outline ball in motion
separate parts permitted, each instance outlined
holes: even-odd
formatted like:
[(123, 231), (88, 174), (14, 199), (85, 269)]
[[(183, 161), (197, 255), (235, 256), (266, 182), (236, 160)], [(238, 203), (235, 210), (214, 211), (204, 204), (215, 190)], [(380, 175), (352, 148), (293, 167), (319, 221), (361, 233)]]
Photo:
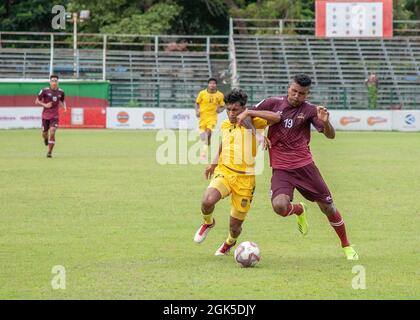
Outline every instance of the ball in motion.
[(242, 267), (252, 267), (254, 266), (260, 261), (261, 257), (260, 250), (257, 244), (253, 242), (249, 241), (245, 241), (240, 244), (236, 249), (234, 253), (234, 256), (237, 263)]

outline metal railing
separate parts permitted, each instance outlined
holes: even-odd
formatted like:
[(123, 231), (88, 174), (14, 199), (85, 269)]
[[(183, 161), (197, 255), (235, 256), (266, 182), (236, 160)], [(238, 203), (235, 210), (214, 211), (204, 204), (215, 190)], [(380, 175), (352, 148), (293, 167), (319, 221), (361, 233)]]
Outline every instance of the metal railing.
[[(228, 36), (183, 36), (165, 35), (161, 36), (149, 35), (115, 34), (97, 34), (79, 33), (75, 42), (73, 38), (73, 33), (18, 32), (0, 32), (0, 50), (9, 50), (8, 52), (13, 53), (12, 49), (20, 49), (19, 52), (24, 53), (29, 52), (36, 53), (40, 55), (48, 55), (49, 61), (49, 73), (53, 72), (55, 63), (57, 59), (57, 50), (66, 56), (67, 64), (71, 54), (73, 78), (80, 78), (80, 67), (81, 52), (89, 50), (96, 50), (94, 55), (100, 59), (102, 66), (101, 74), (103, 80), (107, 79), (106, 71), (107, 63), (108, 53), (112, 51), (116, 52), (120, 51), (125, 52), (130, 51), (161, 55), (180, 55), (187, 54), (189, 55), (200, 54), (206, 55), (209, 59), (218, 60), (229, 60), (229, 51)], [(25, 69), (26, 65), (24, 63), (21, 69)], [(76, 44), (76, 49), (74, 46), (74, 41)], [(20, 77), (25, 75), (21, 73)]]
[[(233, 18), (231, 23), (232, 23), (231, 31), (233, 34), (248, 35), (256, 34), (259, 35), (283, 35), (287, 34), (296, 35), (315, 35), (315, 20), (289, 19), (260, 19), (238, 18)], [(393, 20), (393, 31), (395, 36), (420, 36), (420, 20)]]
[[(333, 86), (317, 85), (312, 88), (308, 98), (309, 101), (318, 105), (322, 105), (326, 106), (330, 109), (369, 109), (369, 98), (367, 89), (363, 87), (348, 86), (344, 87), (338, 86)], [(420, 100), (420, 93), (417, 87), (414, 86), (408, 89), (406, 97), (409, 99), (400, 104), (397, 93), (393, 88), (379, 89), (377, 96), (377, 109), (387, 110), (394, 109), (406, 109), (404, 108), (416, 109), (415, 102)], [(244, 85), (240, 87), (248, 93), (248, 105), (254, 105), (266, 98), (272, 96), (283, 96), (287, 95), (287, 85), (267, 85), (263, 86), (257, 85)]]
[[(230, 36), (166, 36), (110, 34), (77, 34), (77, 50), (73, 49), (73, 33), (46, 33), (0, 32), (0, 71), (3, 77), (28, 78), (46, 78), (53, 72), (59, 72), (64, 78), (83, 79), (102, 79), (111, 81), (111, 105), (177, 107), (193, 107), (196, 93), (205, 86), (207, 77), (212, 74), (212, 64), (220, 60), (228, 72), (229, 79), (223, 88), (240, 86), (249, 92), (251, 103), (255, 103), (269, 95), (285, 94), (287, 84), (275, 85), (277, 80), (267, 81), (265, 86), (258, 85), (263, 81), (254, 75), (249, 82), (242, 81), (244, 74), (241, 63), (253, 67), (246, 56), (240, 52), (241, 44), (239, 40), (250, 40), (255, 41), (254, 37), (237, 37), (233, 18), (231, 24)], [(407, 75), (417, 78), (406, 85), (396, 88), (400, 82), (388, 82), (379, 90), (378, 103), (380, 108), (390, 108), (407, 105), (416, 106), (420, 99), (418, 64), (420, 49), (418, 38), (410, 37), (395, 38), (395, 40), (406, 40), (417, 73), (400, 69), (400, 77)], [(330, 86), (321, 82), (314, 86), (311, 99), (316, 103), (325, 104), (333, 108), (366, 108), (367, 93), (363, 85), (340, 84)], [(358, 51), (366, 61), (360, 61), (361, 66), (357, 77), (366, 77), (366, 71), (380, 61), (380, 56), (372, 56), (377, 60), (371, 60), (370, 47), (367, 39), (367, 46)], [(297, 59), (287, 53), (287, 46), (279, 44), (277, 52), (272, 53), (286, 58), (285, 73), (294, 73), (297, 69), (302, 69), (302, 65), (295, 66)], [(285, 33), (292, 23), (303, 31), (312, 27), (298, 24), (304, 22), (297, 20), (276, 20), (278, 25), (277, 31)], [(274, 36), (270, 34), (273, 39), (299, 39), (305, 42), (318, 41), (314, 36), (292, 35)], [(266, 75), (273, 64), (256, 67)], [(322, 72), (334, 74), (335, 70), (324, 68)], [(252, 45), (242, 47), (252, 54)], [(357, 49), (356, 42), (351, 43), (351, 39), (347, 39), (351, 46)], [(273, 44), (264, 44), (267, 49), (274, 49)], [(312, 51), (312, 60), (316, 59), (317, 51)], [(295, 54), (306, 59), (305, 52)], [(254, 34), (260, 34), (256, 28)], [(386, 41), (392, 43), (392, 39)]]

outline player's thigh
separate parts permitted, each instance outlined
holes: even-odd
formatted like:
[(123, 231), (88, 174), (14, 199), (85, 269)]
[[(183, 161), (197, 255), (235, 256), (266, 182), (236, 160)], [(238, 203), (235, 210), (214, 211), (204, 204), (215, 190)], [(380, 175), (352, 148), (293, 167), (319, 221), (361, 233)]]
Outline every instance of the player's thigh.
[(250, 209), (253, 198), (255, 187), (255, 176), (237, 176), (234, 182), (231, 182), (232, 193), (231, 198), (231, 216), (241, 221), (245, 220), (246, 216)]
[(55, 132), (58, 128), (59, 124), (59, 120), (56, 118), (52, 119), (51, 118), (50, 124), (50, 128), (53, 133), (55, 133)]
[(203, 195), (202, 200), (202, 206), (206, 207), (210, 207), (214, 205), (221, 199), (222, 199), (222, 196), (219, 190), (215, 188), (211, 187), (207, 188)]
[(217, 118), (211, 118), (207, 120), (206, 126), (207, 130), (211, 133), (211, 131), (213, 131), (215, 127), (217, 122)]
[(271, 183), (271, 200), (274, 206), (274, 200), (279, 201), (287, 197), (291, 201), (293, 200), (293, 196), (296, 185), (294, 177), (292, 171), (279, 169), (274, 169), (272, 174)]
[(323, 203), (329, 206), (332, 202), (332, 197), (329, 189), (321, 174), (316, 166), (313, 163), (302, 168), (299, 168), (297, 178), (297, 184), (296, 189), (301, 193), (303, 197), (310, 201), (314, 201), (318, 203)]
[(199, 119), (198, 125), (200, 133), (200, 135), (204, 134), (206, 129), (205, 122), (201, 116)]
[(199, 127), (200, 133), (206, 133), (208, 126), (209, 118), (207, 117), (201, 117), (199, 121)]
[(50, 120), (46, 119), (42, 119), (42, 130), (44, 133), (48, 131), (50, 127)]
[(251, 196), (239, 195), (235, 193), (232, 193), (231, 198), (231, 211), (230, 215), (235, 218), (241, 221), (245, 220), (250, 209), (252, 200), (254, 198)]
[(216, 172), (214, 177), (211, 181), (205, 193), (208, 192), (213, 189), (218, 191), (222, 199), (226, 197), (231, 194), (231, 189), (229, 183), (227, 179), (224, 175)]

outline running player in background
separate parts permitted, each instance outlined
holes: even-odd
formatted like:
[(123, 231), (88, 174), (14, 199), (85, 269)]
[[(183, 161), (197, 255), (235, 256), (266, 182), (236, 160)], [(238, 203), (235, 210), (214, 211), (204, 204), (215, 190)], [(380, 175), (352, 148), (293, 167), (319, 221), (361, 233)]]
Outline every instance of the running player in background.
[(271, 182), (272, 206), (275, 212), (284, 217), (296, 214), (299, 231), (305, 236), (309, 230), (306, 216), (306, 205), (302, 203), (292, 203), (294, 190), (297, 189), (307, 200), (316, 202), (321, 210), (326, 216), (340, 239), (347, 260), (358, 260), (358, 255), (349, 242), (343, 218), (333, 202), (331, 194), (318, 169), (315, 165), (309, 148), (311, 123), (318, 132), (322, 132), (328, 139), (334, 139), (335, 131), (329, 120), (329, 111), (324, 107), (316, 106), (306, 101), (311, 85), (311, 78), (303, 73), (294, 77), (289, 87), (287, 96), (267, 98), (256, 105), (254, 109), (245, 111), (237, 117), (240, 125), (248, 116), (268, 119), (264, 116), (267, 111), (278, 112), (282, 121), (269, 127), (268, 136), (272, 146), (269, 151), (270, 157), (270, 164), (273, 170)]
[(256, 129), (264, 129), (269, 122), (276, 120), (277, 114), (271, 112), (272, 118), (268, 117), (266, 121), (255, 116), (245, 127), (237, 125), (236, 117), (246, 109), (247, 95), (241, 90), (235, 89), (226, 95), (225, 100), (228, 117), (221, 125), (222, 139), (216, 159), (205, 170), (205, 178), (209, 179), (214, 176), (202, 198), (201, 209), (204, 222), (197, 231), (194, 238), (195, 242), (200, 243), (204, 241), (208, 233), (215, 224), (213, 212), (218, 201), (230, 195), (231, 199), (230, 225), (228, 237), (214, 255), (227, 255), (236, 242), (241, 232), (243, 223), (250, 208), (255, 188), (255, 160), (257, 145), (257, 138), (259, 143), (264, 142), (264, 147), (269, 147), (269, 141), (260, 134)]
[(67, 110), (64, 91), (58, 87), (58, 75), (50, 75), (50, 87), (45, 88), (40, 91), (35, 101), (35, 104), (43, 107), (42, 118), (42, 125), (43, 129), (42, 136), (44, 140), (44, 144), (48, 146), (48, 150), (47, 157), (50, 158), (52, 157), (52, 153), (55, 143), (55, 133), (58, 127), (59, 121), (59, 107), (61, 104), (64, 108), (64, 113)]
[(224, 97), (223, 93), (217, 90), (217, 80), (214, 78), (210, 78), (208, 81), (208, 85), (207, 89), (200, 91), (196, 100), (196, 115), (199, 120), (200, 137), (203, 143), (203, 145), (200, 157), (202, 161), (203, 160), (207, 159), (207, 153), (209, 149), (211, 142), (211, 137), (212, 131), (216, 125), (217, 121), (217, 114), (224, 110)]

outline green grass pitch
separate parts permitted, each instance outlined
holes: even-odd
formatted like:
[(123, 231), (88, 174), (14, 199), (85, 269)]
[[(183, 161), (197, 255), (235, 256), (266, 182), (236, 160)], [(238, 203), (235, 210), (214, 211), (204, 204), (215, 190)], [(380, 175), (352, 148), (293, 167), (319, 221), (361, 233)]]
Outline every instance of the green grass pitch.
[[(200, 202), (202, 194), (208, 184), (203, 177), (203, 165), (158, 165), (155, 157), (157, 146), (156, 131), (70, 130), (58, 130), (54, 159), (45, 158), (46, 150), (39, 130), (8, 130), (0, 133), (0, 299), (420, 299), (420, 133), (384, 133), (338, 132), (335, 141), (314, 133), (311, 146), (316, 162), (331, 190), (336, 204), (345, 219), (350, 240), (360, 254), (360, 261), (346, 261), (337, 237), (324, 216), (313, 203), (309, 203), (309, 235), (304, 238), (298, 233), (294, 217), (282, 218), (273, 213), (269, 199), (270, 173), (269, 167), (258, 177), (254, 201), (240, 239), (257, 242), (262, 252), (262, 259), (256, 268), (242, 269), (235, 264), (233, 257), (215, 257), (214, 253), (228, 233), (229, 200), (221, 201), (214, 211), (218, 224), (204, 243), (198, 245), (193, 242), (194, 233), (201, 223)], [(51, 287), (52, 267), (63, 265), (66, 271), (66, 288), (55, 290)], [(366, 290), (352, 289), (352, 267), (362, 265), (366, 271)], [(303, 199), (295, 192), (295, 201)]]

